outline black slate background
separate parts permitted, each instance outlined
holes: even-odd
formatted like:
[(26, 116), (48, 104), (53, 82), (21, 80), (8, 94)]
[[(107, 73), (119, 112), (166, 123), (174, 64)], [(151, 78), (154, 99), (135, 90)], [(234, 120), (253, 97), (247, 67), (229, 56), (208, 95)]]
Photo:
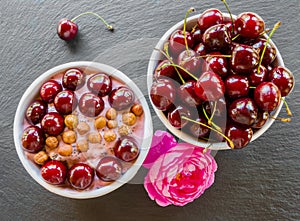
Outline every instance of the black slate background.
[[(168, 28), (183, 18), (185, 12), (190, 6), (194, 6), (200, 12), (213, 6), (226, 11), (220, 0), (187, 1), (155, 0), (100, 1), (76, 0), (63, 1), (53, 0), (0, 0), (0, 115), (0, 220), (150, 220), (280, 220), (300, 220), (300, 198), (299, 95), (299, 67), (300, 49), (299, 42), (300, 0), (274, 0), (256, 1), (252, 0), (228, 1), (235, 14), (245, 11), (255, 11), (264, 18), (268, 27), (272, 27), (280, 19), (283, 24), (273, 38), (284, 58), (286, 66), (293, 71), (296, 78), (296, 84), (293, 94), (287, 98), (294, 115), (293, 121), (288, 124), (277, 122), (261, 137), (243, 150), (218, 152), (216, 158), (219, 167), (214, 185), (200, 198), (182, 208), (171, 206), (162, 209), (149, 199), (142, 185), (128, 184), (108, 195), (90, 200), (73, 200), (54, 195), (37, 184), (27, 173), (19, 161), (13, 142), (13, 120), (18, 103), (23, 93), (33, 80), (47, 70), (57, 65), (71, 61), (86, 60), (103, 62), (114, 66), (130, 76), (146, 92), (145, 79), (148, 59), (156, 42)], [(86, 16), (77, 21), (81, 29), (79, 38), (73, 43), (68, 44), (56, 37), (56, 24), (61, 17), (71, 18), (83, 12), (91, 10), (99, 13), (115, 25), (115, 33), (107, 32), (96, 18)], [(154, 129), (164, 129), (154, 113), (153, 112)]]

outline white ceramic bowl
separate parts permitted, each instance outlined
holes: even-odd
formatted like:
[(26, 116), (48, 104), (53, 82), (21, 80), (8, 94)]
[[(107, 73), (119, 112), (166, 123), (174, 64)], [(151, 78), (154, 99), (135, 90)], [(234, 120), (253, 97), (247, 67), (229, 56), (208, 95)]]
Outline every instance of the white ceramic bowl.
[[(152, 138), (152, 122), (149, 108), (144, 96), (138, 87), (124, 74), (118, 70), (110, 66), (98, 63), (92, 62), (78, 61), (80, 62), (72, 62), (57, 66), (45, 72), (30, 85), (23, 95), (19, 103), (14, 120), (14, 141), (18, 155), (24, 167), (34, 180), (48, 190), (59, 195), (70, 198), (83, 199), (98, 197), (111, 192), (124, 184), (129, 182), (136, 174), (143, 162), (148, 152)], [(41, 85), (57, 73), (76, 67), (84, 69), (86, 67), (102, 71), (106, 73), (114, 78), (123, 82), (133, 91), (143, 107), (144, 113), (144, 138), (141, 146), (140, 147), (140, 153), (136, 161), (125, 174), (116, 181), (107, 186), (102, 187), (94, 190), (79, 191), (69, 188), (61, 188), (61, 187), (49, 184), (43, 180), (40, 174), (40, 168), (34, 163), (28, 160), (22, 147), (21, 139), (23, 131), (23, 125), (22, 125), (26, 110), (30, 103), (37, 97)]]
[[(163, 112), (157, 109), (154, 105), (150, 99), (152, 105), (155, 111), (159, 118), (169, 131), (182, 140), (191, 144), (206, 147), (210, 146), (209, 148), (213, 150), (223, 150), (230, 149), (226, 142), (222, 142), (210, 144), (210, 143), (200, 141), (194, 137), (175, 128), (171, 125), (166, 117)], [(153, 50), (153, 51), (148, 64), (147, 79), (148, 92), (150, 97), (150, 90), (153, 83), (153, 75), (154, 71), (157, 66), (159, 61), (163, 60), (163, 56), (158, 50)], [(167, 42), (172, 33), (175, 31), (183, 28), (184, 20), (176, 24), (172, 27), (164, 34), (155, 47), (155, 48), (163, 50), (163, 46), (165, 42)], [(252, 138), (251, 142), (260, 137), (273, 123), (275, 119), (269, 119), (262, 128), (255, 132)], [(187, 19), (187, 30), (191, 30), (195, 25), (200, 14), (197, 14)], [(277, 58), (273, 63), (284, 67), (284, 63), (280, 53), (272, 40), (270, 40), (270, 44), (271, 44), (276, 48), (277, 54)], [(273, 114), (274, 117), (277, 117), (282, 107), (283, 103), (281, 100), (281, 103)], [(226, 20), (230, 21), (230, 17), (228, 13), (223, 13)], [(237, 16), (233, 16), (234, 20)]]

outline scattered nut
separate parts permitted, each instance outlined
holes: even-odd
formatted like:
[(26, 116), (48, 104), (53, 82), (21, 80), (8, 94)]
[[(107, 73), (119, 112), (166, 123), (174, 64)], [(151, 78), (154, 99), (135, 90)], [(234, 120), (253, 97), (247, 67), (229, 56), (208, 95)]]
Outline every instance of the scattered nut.
[(129, 134), (130, 132), (131, 134), (131, 130), (129, 126), (122, 124), (124, 125), (122, 125), (118, 128), (118, 132), (120, 136), (125, 136)]
[(57, 147), (59, 142), (57, 138), (53, 136), (48, 136), (50, 137), (47, 137), (45, 142), (46, 144), (51, 150), (56, 148)]
[(112, 120), (116, 119), (117, 115), (117, 111), (113, 108), (110, 108), (106, 113), (106, 117), (108, 120)]
[(125, 113), (122, 115), (122, 119), (123, 123), (129, 126), (131, 126), (135, 124), (136, 122), (136, 117), (133, 113), (127, 112), (129, 113)]
[(88, 141), (85, 139), (81, 140), (79, 140), (76, 145), (77, 150), (81, 152), (85, 152), (87, 151), (89, 147), (88, 145)]
[(143, 113), (143, 109), (142, 105), (138, 104), (134, 104), (131, 108), (131, 112), (135, 114), (137, 116), (141, 116)]
[(48, 156), (45, 151), (41, 151), (37, 153), (34, 155), (34, 162), (40, 165), (42, 165), (48, 160)]
[(116, 135), (114, 131), (112, 130), (108, 130), (104, 132), (104, 138), (106, 142), (111, 142), (115, 140), (116, 139)]
[(71, 130), (75, 129), (77, 127), (78, 123), (78, 117), (74, 115), (67, 115), (65, 118), (64, 122), (67, 127)]
[(118, 122), (115, 120), (110, 120), (107, 122), (107, 126), (109, 129), (113, 129), (117, 127), (118, 126)]
[(70, 130), (71, 131), (67, 131), (63, 132), (62, 137), (62, 138), (64, 142), (64, 143), (69, 144), (75, 143), (76, 141), (76, 133), (74, 131)]
[(102, 137), (100, 133), (98, 132), (92, 132), (88, 134), (88, 141), (91, 143), (100, 143), (102, 139)]
[(70, 156), (72, 153), (73, 149), (71, 145), (67, 144), (62, 144), (64, 145), (60, 145), (58, 148), (58, 153), (62, 156)]
[(96, 118), (94, 122), (94, 125), (96, 129), (101, 129), (105, 127), (106, 125), (106, 121), (105, 117), (101, 116), (97, 118)]
[(90, 126), (85, 122), (80, 122), (77, 126), (77, 130), (80, 135), (86, 134), (90, 129)]

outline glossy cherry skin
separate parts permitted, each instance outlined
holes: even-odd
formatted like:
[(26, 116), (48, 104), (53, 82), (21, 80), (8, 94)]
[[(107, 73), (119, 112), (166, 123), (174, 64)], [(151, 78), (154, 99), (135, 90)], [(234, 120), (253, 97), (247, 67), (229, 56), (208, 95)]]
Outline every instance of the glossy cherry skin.
[(227, 126), (226, 131), (226, 135), (234, 144), (234, 149), (240, 149), (244, 147), (249, 143), (252, 138), (253, 134), (253, 130), (249, 127), (240, 126), (231, 124), (232, 125)]
[[(190, 123), (185, 127), (188, 129), (184, 129), (184, 131), (188, 130), (187, 133), (191, 134), (193, 137), (198, 138), (203, 138), (208, 136), (211, 130), (206, 127), (195, 123)], [(199, 115), (195, 121), (198, 122), (202, 123), (206, 125), (208, 125), (207, 121), (205, 117), (201, 115)]]
[(96, 174), (98, 177), (100, 179), (106, 182), (111, 182), (117, 180), (122, 174), (122, 167), (123, 169), (121, 162), (116, 157), (108, 156), (103, 158), (99, 161), (99, 162), (96, 168)]
[[(190, 50), (187, 51), (187, 50), (182, 51), (178, 56), (177, 61), (176, 63), (189, 72), (195, 76), (198, 77), (202, 66), (201, 61), (199, 58), (195, 58), (198, 56), (196, 52), (194, 50), (190, 49)], [(186, 73), (186, 72), (179, 68), (178, 69), (182, 77), (187, 80), (187, 79), (191, 79), (191, 76)]]
[(118, 140), (115, 144), (114, 148), (113, 148), (115, 156), (120, 159), (126, 162), (129, 162), (135, 160), (138, 156), (140, 151), (138, 146), (137, 145), (135, 140), (131, 137), (123, 137), (119, 139)]
[(210, 70), (219, 75), (222, 77), (226, 77), (228, 73), (228, 63), (227, 58), (223, 57), (219, 57), (216, 55), (222, 55), (221, 53), (217, 52), (212, 52), (214, 53), (210, 53), (211, 56), (208, 56), (205, 60), (202, 71), (208, 71)]
[(258, 37), (261, 35), (265, 28), (265, 24), (262, 18), (258, 15), (254, 13), (250, 12), (245, 12), (240, 14), (239, 14), (236, 19), (234, 24), (236, 28), (238, 33), (243, 37), (249, 38), (253, 39)]
[(77, 24), (68, 19), (64, 18), (60, 20), (57, 27), (57, 33), (60, 38), (66, 41), (69, 41), (75, 38), (77, 34), (78, 30), (78, 28)]
[(153, 83), (151, 87), (150, 94), (151, 99), (156, 108), (160, 110), (165, 111), (169, 109), (172, 105), (174, 102), (176, 98), (176, 93), (174, 81), (167, 79), (159, 79), (159, 80)]
[[(266, 48), (263, 59), (262, 64), (267, 65), (269, 65), (275, 60), (277, 52), (275, 47), (269, 43)], [(253, 47), (260, 50), (260, 55), (261, 57), (264, 48), (267, 42), (267, 40), (262, 38), (258, 38), (252, 43), (252, 47)]]
[(108, 95), (112, 90), (112, 82), (111, 77), (104, 73), (99, 73), (94, 75), (93, 75), (88, 79), (87, 86), (90, 91), (101, 97)]
[(168, 114), (168, 120), (169, 122), (174, 128), (179, 129), (180, 129), (187, 125), (188, 121), (184, 119), (182, 119), (183, 116), (189, 118), (191, 118), (191, 113), (188, 109), (180, 105), (175, 108), (169, 111)]
[(47, 112), (47, 106), (43, 101), (39, 100), (36, 100), (30, 104), (26, 111), (26, 119), (27, 119), (29, 123), (36, 124), (40, 123), (40, 122), (44, 116)]
[(279, 104), (281, 99), (281, 95), (280, 91), (276, 85), (274, 83), (270, 82), (263, 82), (257, 86), (254, 92), (254, 98), (255, 102), (260, 109), (264, 111), (270, 112), (274, 110), (278, 107)]
[(44, 132), (51, 136), (57, 136), (63, 132), (65, 126), (64, 125), (64, 118), (58, 113), (54, 112), (50, 112), (44, 116), (41, 122), (41, 126)]
[(281, 93), (281, 96), (284, 97), (288, 95), (291, 91), (293, 89), (295, 80), (294, 81), (294, 76), (290, 70), (284, 67), (280, 66), (273, 68), (272, 71), (270, 71), (267, 77), (269, 81), (273, 82), (279, 89)]
[(197, 56), (203, 56), (207, 54), (206, 49), (205, 51), (205, 47), (203, 43), (200, 43), (194, 47), (194, 50), (197, 54)]
[(247, 125), (249, 126), (253, 124), (257, 118), (258, 110), (258, 109), (254, 101), (250, 98), (241, 98), (232, 102), (230, 106), (229, 105), (229, 110), (228, 110), (230, 118), (235, 122), (243, 125)]
[(224, 118), (222, 119), (226, 118), (227, 112), (227, 103), (225, 98), (223, 97), (215, 101), (206, 102), (203, 104), (206, 112), (210, 117), (212, 113), (212, 110), (214, 110), (214, 115), (215, 117)]
[(231, 63), (231, 68), (235, 71), (240, 74), (249, 74), (258, 65), (260, 57), (258, 51), (251, 46), (240, 44), (235, 46), (232, 52)]
[(174, 67), (170, 65), (172, 63), (168, 60), (164, 60), (160, 62), (155, 70), (154, 74), (154, 78), (157, 80), (161, 78), (170, 78), (175, 80), (179, 77), (178, 76), (176, 72)]
[(118, 111), (126, 109), (132, 106), (135, 100), (135, 96), (132, 90), (127, 87), (123, 86), (120, 86), (112, 91), (109, 95), (108, 100), (111, 106), (112, 107), (116, 109)]
[(258, 73), (258, 68), (253, 69), (251, 73), (250, 73), (248, 77), (249, 81), (249, 84), (252, 86), (257, 86), (261, 83), (266, 81), (267, 79), (268, 70), (263, 66), (261, 64), (260, 69), (260, 73)]
[(71, 114), (73, 110), (77, 107), (77, 99), (73, 91), (69, 90), (63, 90), (57, 94), (54, 100), (55, 109), (60, 113), (60, 114), (65, 115)]
[(249, 90), (249, 82), (247, 77), (242, 75), (232, 75), (228, 77), (227, 77), (225, 81), (224, 80), (225, 88), (225, 92), (228, 97), (232, 99), (235, 99), (248, 96)]
[(40, 95), (43, 101), (45, 101), (47, 103), (51, 103), (53, 102), (56, 95), (61, 91), (62, 91), (62, 87), (61, 84), (54, 80), (49, 80), (42, 85), (40, 89)]
[(217, 9), (208, 9), (201, 14), (198, 19), (198, 25), (199, 29), (203, 32), (212, 26), (219, 24), (222, 24), (224, 20), (222, 13)]
[(78, 164), (74, 164), (69, 170), (67, 175), (69, 183), (76, 189), (83, 190), (87, 188), (92, 184), (94, 177), (94, 169), (89, 166), (89, 165), (82, 163), (76, 163)]
[(79, 108), (82, 114), (83, 114), (88, 117), (95, 117), (99, 115), (103, 110), (105, 106), (104, 102), (102, 98), (92, 93), (89, 93), (89, 92), (82, 95), (79, 101)]
[(258, 111), (257, 117), (255, 121), (251, 126), (251, 128), (255, 129), (259, 129), (263, 127), (268, 119), (269, 118), (269, 114), (268, 112)]
[(40, 172), (43, 179), (48, 183), (55, 185), (63, 184), (65, 181), (67, 173), (67, 169), (65, 165), (61, 162), (56, 160), (52, 160), (47, 162), (41, 167), (41, 171)]
[(198, 97), (203, 101), (215, 101), (219, 99), (224, 96), (225, 88), (224, 84), (220, 76), (211, 71), (209, 71), (203, 73), (198, 80), (195, 86), (195, 92)]
[(22, 145), (23, 147), (26, 151), (34, 153), (39, 151), (44, 147), (45, 143), (45, 137), (43, 132), (39, 127), (35, 126), (29, 126), (23, 131), (22, 138)]
[(209, 28), (204, 32), (202, 41), (205, 46), (205, 49), (208, 51), (226, 51), (229, 46), (230, 46), (231, 42), (231, 36), (230, 32), (227, 27), (227, 26), (223, 24), (218, 24), (220, 25), (216, 25)]
[(62, 83), (63, 87), (72, 91), (74, 91), (79, 89), (84, 86), (85, 81), (85, 77), (84, 73), (80, 70), (76, 68), (72, 68), (72, 69), (67, 70), (64, 74), (62, 78)]
[(202, 103), (200, 99), (195, 93), (195, 89), (196, 81), (192, 80), (190, 81), (188, 81), (179, 87), (179, 90), (177, 91), (178, 95), (178, 98), (184, 103), (192, 107), (195, 107), (201, 104)]
[[(185, 42), (184, 37), (184, 33), (182, 30), (178, 30), (174, 32), (173, 32), (169, 40), (169, 49), (172, 55), (176, 57), (179, 54), (184, 50), (186, 50)], [(194, 40), (190, 32), (186, 31), (186, 37), (188, 46), (191, 50), (194, 46)]]
[(198, 44), (202, 42), (202, 37), (203, 33), (200, 29), (196, 29), (192, 34), (192, 36), (194, 40), (194, 44)]

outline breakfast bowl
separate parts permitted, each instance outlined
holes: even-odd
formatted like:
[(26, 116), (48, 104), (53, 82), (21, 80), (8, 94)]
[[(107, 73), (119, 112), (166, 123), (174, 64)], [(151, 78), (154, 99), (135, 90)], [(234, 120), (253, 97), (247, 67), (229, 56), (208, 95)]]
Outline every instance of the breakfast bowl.
[[(176, 24), (172, 27), (161, 37), (151, 55), (148, 65), (147, 77), (148, 93), (151, 98), (150, 101), (157, 115), (167, 129), (177, 137), (185, 142), (215, 150), (225, 150), (235, 148), (222, 137), (218, 139), (213, 138), (209, 135), (203, 139), (191, 134), (193, 132), (187, 132), (178, 121), (179, 127), (174, 126), (176, 122), (172, 124), (171, 123), (169, 118), (181, 116), (180, 110), (185, 109), (188, 105), (182, 102), (185, 98), (181, 96), (178, 102), (178, 95), (179, 87), (184, 83), (179, 80), (183, 77), (178, 78), (178, 73), (182, 73), (182, 69), (178, 65), (177, 59), (180, 55), (173, 56), (172, 52), (170, 49), (170, 39), (175, 32), (184, 29), (184, 20)], [(251, 137), (247, 143), (254, 141), (256, 139), (262, 135), (269, 129), (279, 114), (284, 103), (284, 96), (279, 96), (277, 100), (277, 106), (266, 114), (264, 124), (259, 127), (260, 128), (251, 129)], [(175, 102), (169, 105), (172, 107), (164, 109), (158, 106), (165, 104), (163, 102), (159, 103), (159, 102), (154, 103), (152, 96), (156, 96), (158, 90), (156, 86), (160, 84), (166, 84), (169, 88), (171, 85), (175, 85), (172, 96), (177, 96)], [(222, 116), (221, 125), (216, 125), (215, 129), (220, 131), (225, 135), (227, 132), (226, 125), (232, 121), (227, 113), (228, 105), (224, 101), (225, 110)], [(269, 38), (269, 43), (276, 51), (276, 56), (269, 67), (271, 72), (272, 68), (277, 66), (284, 67), (284, 63), (280, 53), (273, 41)], [(164, 76), (158, 76), (157, 73), (166, 67), (170, 66), (170, 59), (168, 60), (165, 56), (169, 56), (176, 66), (171, 66), (180, 71), (174, 72), (177, 79), (174, 80), (174, 77), (170, 77), (170, 71)], [(197, 23), (198, 19), (201, 14), (197, 14), (186, 19), (186, 30), (190, 32), (197, 30)], [(230, 25), (226, 27), (232, 27), (231, 23), (230, 14), (226, 13), (222, 13), (225, 22)], [(163, 94), (167, 91), (172, 90), (170, 89), (164, 91), (160, 91), (162, 97), (166, 96), (167, 97), (164, 101), (169, 101), (171, 100), (170, 96)], [(292, 74), (290, 74), (290, 89), (292, 90), (294, 80)], [(268, 39), (268, 35), (262, 31), (260, 37), (266, 40)], [(252, 93), (251, 90), (256, 90), (257, 85), (250, 85), (249, 94)], [(221, 76), (224, 82), (226, 77), (236, 75), (236, 73), (232, 72), (225, 77)], [(186, 51), (191, 50), (187, 47), (189, 39), (185, 39), (185, 43)], [(248, 124), (246, 129), (241, 126), (241, 131), (248, 131)], [(181, 109), (177, 109), (177, 105), (176, 102), (180, 103)], [(234, 22), (238, 16), (232, 15)], [(228, 99), (224, 94), (223, 98), (226, 102)], [(166, 54), (166, 45), (170, 52)], [(200, 108), (196, 104), (193, 109)], [(214, 127), (214, 124), (210, 123), (209, 127)], [(246, 142), (244, 145), (240, 146), (236, 149), (246, 146)], [(228, 64), (231, 60), (227, 56), (227, 59)], [(198, 54), (199, 58), (202, 55), (200, 51)], [(199, 78), (204, 71), (202, 70), (200, 74)], [(209, 109), (213, 108), (211, 103)], [(175, 112), (171, 110), (179, 110), (179, 111)], [(188, 93), (193, 93), (195, 92), (188, 91)], [(175, 82), (170, 84), (169, 81)], [(201, 110), (203, 107), (203, 102), (200, 106), (202, 105)], [(201, 43), (203, 36), (199, 42)], [(242, 74), (242, 78), (246, 75)], [(207, 72), (212, 70), (205, 70)], [(190, 121), (186, 124), (189, 125)], [(215, 8), (210, 10), (216, 10)], [(237, 36), (238, 39), (241, 36)], [(198, 50), (201, 50), (199, 46)], [(208, 89), (209, 85), (207, 85)], [(184, 30), (183, 35), (184, 37)]]
[(24, 167), (34, 180), (49, 191), (61, 196), (78, 199), (85, 199), (99, 197), (109, 193), (129, 182), (136, 174), (143, 162), (148, 152), (152, 138), (152, 121), (148, 105), (140, 89), (125, 74), (110, 66), (94, 62), (79, 61), (59, 65), (47, 71), (37, 78), (25, 91), (19, 103), (14, 120), (14, 140), (17, 153)]

